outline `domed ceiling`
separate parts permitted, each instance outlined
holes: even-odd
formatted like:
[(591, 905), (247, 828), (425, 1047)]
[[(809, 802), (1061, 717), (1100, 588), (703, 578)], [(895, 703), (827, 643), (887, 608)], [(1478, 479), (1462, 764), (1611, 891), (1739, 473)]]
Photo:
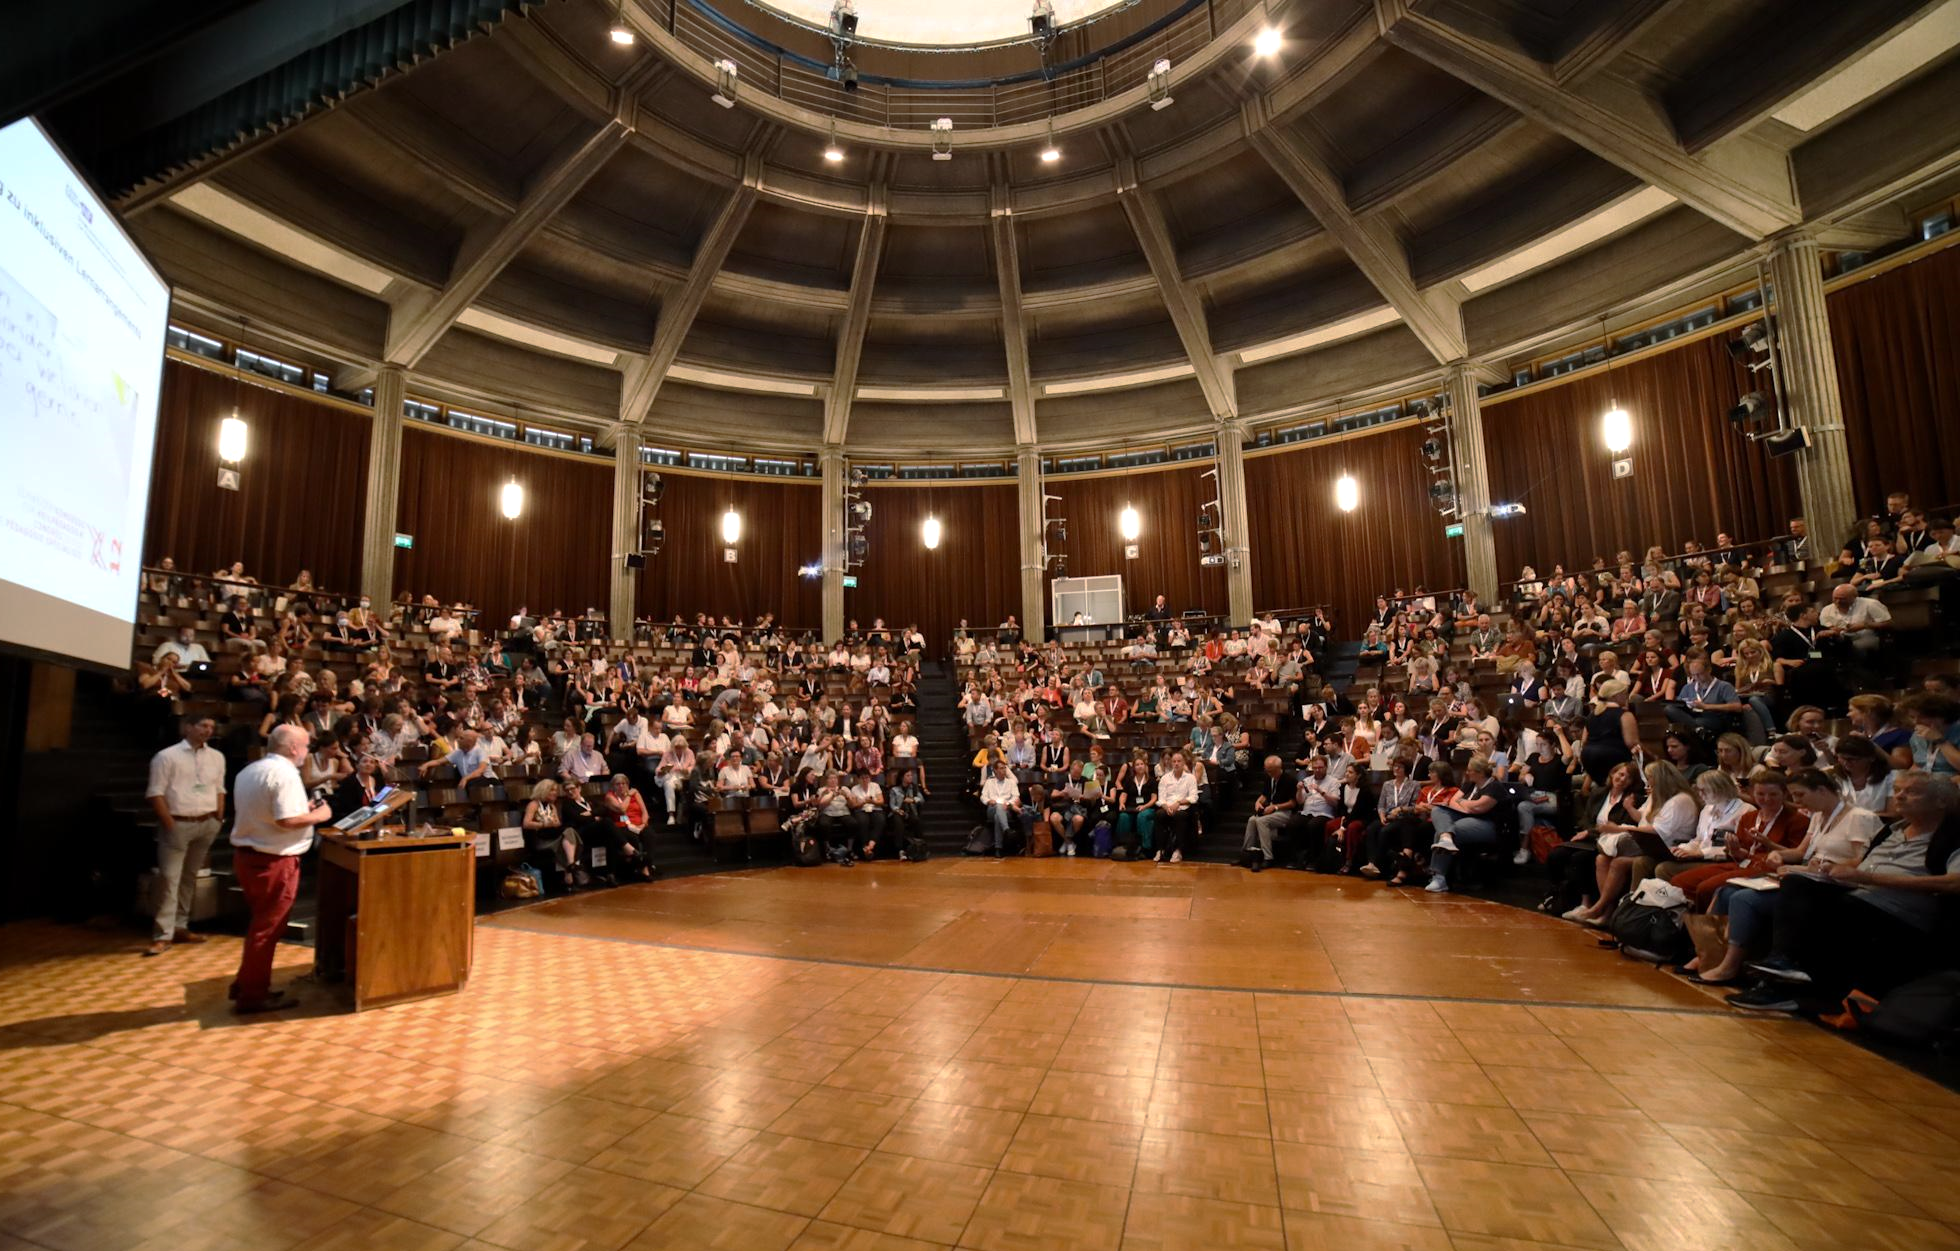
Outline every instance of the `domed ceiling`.
[[(955, 3), (924, 3), (919, 0), (856, 0), (852, 7), (858, 19), (857, 35), (864, 40), (923, 47), (954, 47), (1028, 38), (1032, 0), (959, 0)], [(739, 22), (747, 6), (771, 10), (808, 25), (828, 27), (834, 0), (736, 0), (728, 14)], [(1052, 0), (1052, 19), (1057, 25), (1067, 26), (1135, 3), (1139, 0)]]
[[(1431, 385), (1441, 365), (1466, 358), (1495, 382), (1521, 357), (1621, 318), (1750, 280), (1760, 241), (1803, 223), (1834, 247), (1867, 247), (1904, 236), (1912, 194), (1953, 171), (1956, 5), (1897, 0), (1310, 0), (1153, 6), (1109, 19), (1130, 33), (1169, 15), (1170, 24), (1091, 66), (1002, 90), (924, 92), (868, 81), (854, 93), (730, 33), (750, 5), (722, 0), (718, 25), (700, 0), (627, 3), (633, 46), (608, 39), (612, 3), (556, 0), (269, 139), (130, 192), (136, 230), (178, 286), (182, 315), (250, 329), (342, 366), (336, 381), (358, 386), (386, 361), (408, 366), (416, 390), (613, 434), (626, 427), (702, 449), (811, 451), (828, 442), (893, 456), (1117, 446), (1209, 430), (1223, 416), (1261, 421)], [(1159, 109), (1144, 76), (1166, 48), (1176, 52)], [(994, 5), (887, 6), (984, 16)], [(1252, 47), (1268, 25), (1284, 36), (1273, 56)], [(953, 115), (950, 135), (927, 129), (932, 115)]]

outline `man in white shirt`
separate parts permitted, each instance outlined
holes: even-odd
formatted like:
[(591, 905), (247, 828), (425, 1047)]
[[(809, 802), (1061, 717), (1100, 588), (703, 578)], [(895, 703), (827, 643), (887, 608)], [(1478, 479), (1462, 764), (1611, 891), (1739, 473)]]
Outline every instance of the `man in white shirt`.
[(1004, 855), (1004, 836), (1011, 823), (1020, 815), (1022, 807), (1019, 784), (1004, 758), (995, 761), (992, 771), (982, 784), (980, 796), (993, 836), (994, 855), (997, 860)]
[(326, 802), (310, 803), (297, 766), (308, 751), (309, 736), (301, 726), (280, 725), (272, 731), (266, 756), (243, 769), (236, 778), (235, 817), (230, 837), (235, 874), (252, 913), (232, 990), (235, 1012), (246, 1014), (289, 1008), (297, 1002), (283, 991), (270, 991), (271, 970), (278, 939), (284, 929), (299, 887), (300, 856), (312, 843), (313, 827), (330, 819), (331, 811)]
[(1847, 641), (1860, 660), (1874, 656), (1884, 647), (1884, 635), (1889, 631), (1892, 620), (1889, 610), (1878, 600), (1858, 595), (1856, 588), (1848, 583), (1841, 583), (1833, 588), (1830, 602), (1821, 609), (1819, 622), (1823, 630), (1822, 638)]
[(1198, 792), (1196, 777), (1190, 772), (1188, 758), (1181, 752), (1172, 757), (1170, 769), (1159, 781), (1158, 796), (1159, 826), (1165, 833), (1155, 859), (1159, 863), (1182, 863), (1182, 846), (1192, 836)]
[(225, 800), (223, 755), (207, 745), (216, 727), (210, 716), (192, 716), (182, 722), (182, 740), (152, 757), (146, 794), (158, 818), (158, 900), (151, 945), (142, 953), (147, 957), (159, 956), (174, 943), (201, 943), (206, 940), (188, 929), (198, 877), (221, 825)]
[(186, 626), (179, 629), (177, 636), (158, 645), (153, 654), (152, 664), (160, 663), (166, 654), (176, 654), (180, 670), (187, 671), (193, 665), (210, 663), (209, 654), (202, 644), (196, 640), (195, 631), (192, 627)]

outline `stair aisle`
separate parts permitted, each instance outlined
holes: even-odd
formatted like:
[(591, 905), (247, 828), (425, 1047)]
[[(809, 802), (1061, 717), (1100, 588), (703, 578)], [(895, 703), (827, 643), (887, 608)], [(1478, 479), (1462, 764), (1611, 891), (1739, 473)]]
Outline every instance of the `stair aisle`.
[(957, 703), (959, 692), (945, 661), (929, 661), (922, 666), (918, 687), (919, 706), (914, 729), (920, 741), (919, 752), (931, 793), (921, 811), (922, 833), (933, 855), (959, 855), (969, 832), (978, 819), (977, 809), (964, 795), (972, 758)]

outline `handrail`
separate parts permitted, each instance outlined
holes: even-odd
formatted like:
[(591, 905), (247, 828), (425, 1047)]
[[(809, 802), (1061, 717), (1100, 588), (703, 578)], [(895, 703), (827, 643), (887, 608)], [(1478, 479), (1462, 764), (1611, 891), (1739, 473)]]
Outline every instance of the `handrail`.
[[(1672, 554), (1664, 554), (1660, 559), (1663, 566), (1673, 566), (1690, 559), (1709, 557), (1727, 553), (1773, 548), (1788, 543), (1791, 536), (1785, 535), (1714, 547), (1709, 547)], [(1500, 582), (1500, 588), (1513, 588), (1528, 581), (1549, 582), (1553, 575), (1544, 572), (1531, 579), (1517, 578)], [(1582, 577), (1599, 571), (1590, 565), (1576, 570), (1567, 570), (1565, 576)], [(1646, 557), (1642, 556), (1633, 563), (1637, 566), (1644, 563)], [(1617, 572), (1617, 567), (1609, 566), (1606, 572)]]

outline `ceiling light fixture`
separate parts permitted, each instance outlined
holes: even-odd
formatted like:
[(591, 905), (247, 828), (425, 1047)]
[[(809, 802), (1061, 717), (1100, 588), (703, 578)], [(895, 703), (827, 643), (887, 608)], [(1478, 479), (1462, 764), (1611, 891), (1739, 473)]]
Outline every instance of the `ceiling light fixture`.
[(218, 440), (218, 457), (224, 462), (235, 465), (244, 459), (247, 452), (249, 429), (246, 422), (234, 410), (233, 414), (223, 419), (220, 424)]
[(739, 76), (738, 66), (731, 60), (724, 58), (715, 61), (716, 79), (716, 89), (712, 97), (713, 102), (724, 108), (733, 108), (735, 101)]
[(1350, 474), (1344, 472), (1335, 483), (1335, 498), (1337, 506), (1343, 513), (1352, 513), (1358, 505), (1359, 495), (1358, 481)]
[(845, 153), (838, 142), (836, 134), (836, 121), (834, 117), (830, 123), (828, 139), (822, 154), (825, 160), (832, 163), (841, 163), (845, 158)]
[[(1615, 398), (1610, 401), (1608, 410), (1602, 417), (1602, 439), (1609, 452), (1617, 457), (1627, 451), (1633, 440), (1633, 432), (1630, 414), (1620, 406)], [(1607, 380), (1609, 395), (1612, 394), (1613, 369), (1611, 348), (1607, 333), (1606, 318), (1602, 315), (1602, 353), (1607, 365)]]
[(614, 45), (625, 47), (633, 46), (636, 41), (635, 33), (624, 19), (623, 0), (615, 8), (615, 13), (609, 28), (609, 38)]
[(1141, 526), (1139, 514), (1132, 505), (1126, 503), (1119, 515), (1119, 529), (1124, 541), (1133, 543), (1137, 541), (1140, 535)]
[(738, 542), (742, 532), (743, 522), (742, 515), (731, 506), (724, 513), (720, 520), (720, 534), (725, 544), (732, 545)]
[(953, 156), (950, 136), (954, 125), (950, 117), (939, 117), (932, 122), (930, 128), (932, 132), (932, 159), (936, 161), (948, 161)]
[(1045, 163), (1054, 163), (1059, 161), (1062, 154), (1056, 143), (1052, 114), (1047, 123), (1047, 143), (1040, 153), (1040, 159)]
[(1283, 37), (1278, 27), (1268, 26), (1259, 31), (1253, 42), (1253, 49), (1256, 55), (1262, 58), (1270, 58), (1276, 56), (1281, 49), (1283, 42)]
[(506, 519), (515, 520), (522, 514), (524, 502), (524, 490), (514, 477), (501, 488), (499, 504), (501, 513)]
[(940, 544), (942, 536), (942, 526), (939, 520), (934, 516), (929, 514), (923, 521), (921, 529), (921, 536), (924, 547), (929, 550), (936, 550)]

